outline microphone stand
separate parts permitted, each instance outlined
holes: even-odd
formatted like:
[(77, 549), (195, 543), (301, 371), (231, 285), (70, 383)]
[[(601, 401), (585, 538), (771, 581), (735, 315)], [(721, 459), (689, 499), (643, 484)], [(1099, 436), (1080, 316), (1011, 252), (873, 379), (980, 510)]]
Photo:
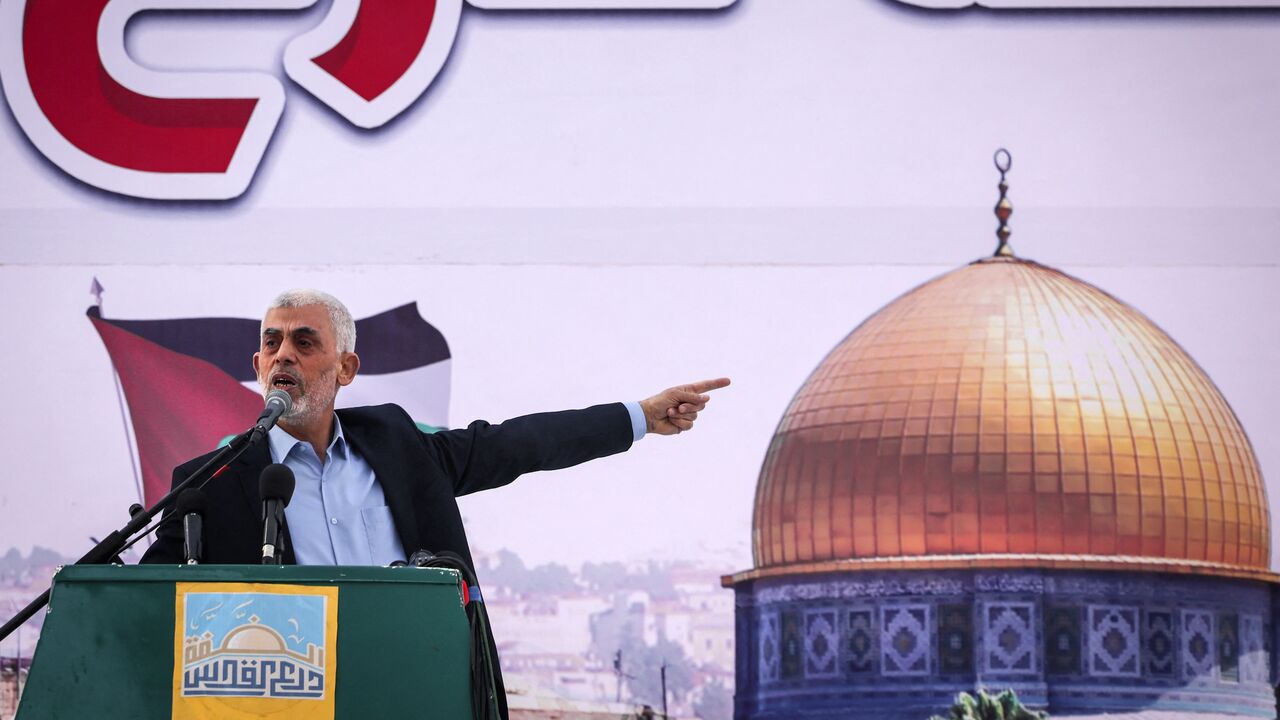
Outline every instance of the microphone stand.
[[(155, 517), (175, 503), (178, 495), (185, 489), (199, 482), (201, 486), (215, 475), (217, 471), (237, 458), (246, 450), (266, 435), (266, 429), (259, 425), (235, 437), (199, 468), (148, 509), (135, 505), (130, 510), (132, 516), (128, 523), (105, 537), (73, 564), (77, 565), (106, 564), (127, 546), (131, 537), (146, 527)], [(51, 587), (46, 590), (0, 628), (0, 640), (4, 640), (50, 601)]]

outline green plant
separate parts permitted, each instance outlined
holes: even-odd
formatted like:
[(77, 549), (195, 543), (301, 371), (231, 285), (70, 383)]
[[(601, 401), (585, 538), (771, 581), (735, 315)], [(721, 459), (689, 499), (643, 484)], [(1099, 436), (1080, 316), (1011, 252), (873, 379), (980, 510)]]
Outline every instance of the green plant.
[(963, 692), (958, 695), (947, 716), (933, 716), (929, 720), (1048, 720), (1047, 712), (1030, 710), (1024, 706), (1011, 689), (1007, 689), (994, 696), (980, 687), (975, 695)]

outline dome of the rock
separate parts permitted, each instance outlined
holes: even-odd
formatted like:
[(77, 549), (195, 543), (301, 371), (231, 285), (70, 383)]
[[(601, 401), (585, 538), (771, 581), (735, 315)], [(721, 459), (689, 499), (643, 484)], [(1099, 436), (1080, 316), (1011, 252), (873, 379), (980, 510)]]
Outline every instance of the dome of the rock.
[(753, 541), (757, 574), (866, 568), (965, 567), (988, 562), (997, 566), (1103, 568), (1109, 566), (1236, 576), (1269, 574), (1269, 512), (1257, 460), (1238, 419), (1207, 375), (1176, 342), (1139, 311), (1081, 280), (1035, 262), (996, 256), (959, 268), (902, 295), (859, 325), (819, 364), (788, 406), (766, 454), (756, 492)]
[[(1139, 311), (1078, 278), (1012, 255), (1002, 223), (997, 254), (940, 276), (899, 297), (861, 323), (821, 361), (787, 408), (765, 453), (756, 489), (753, 523), (754, 568), (724, 578), (736, 595), (735, 717), (739, 720), (841, 719), (914, 720), (944, 711), (956, 693), (977, 687), (1014, 689), (1027, 704), (1062, 719), (1276, 717), (1272, 648), (1279, 645), (1277, 576), (1270, 571), (1270, 516), (1259, 465), (1239, 420), (1208, 376), (1178, 344)], [(1003, 196), (996, 213), (1004, 223), (1010, 210)]]

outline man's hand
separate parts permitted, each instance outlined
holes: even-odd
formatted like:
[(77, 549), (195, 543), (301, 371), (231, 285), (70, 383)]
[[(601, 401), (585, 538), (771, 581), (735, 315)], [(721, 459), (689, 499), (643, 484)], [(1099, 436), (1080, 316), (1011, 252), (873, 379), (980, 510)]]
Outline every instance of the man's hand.
[(672, 435), (691, 429), (698, 413), (704, 409), (710, 398), (707, 392), (728, 386), (730, 382), (730, 378), (718, 378), (670, 388), (640, 402), (646, 421), (646, 432), (664, 435)]

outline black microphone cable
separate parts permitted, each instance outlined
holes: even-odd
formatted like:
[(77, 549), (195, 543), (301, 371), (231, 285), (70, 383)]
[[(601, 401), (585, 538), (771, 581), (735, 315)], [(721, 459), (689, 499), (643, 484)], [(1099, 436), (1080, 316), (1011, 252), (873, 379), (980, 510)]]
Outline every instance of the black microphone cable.
[(417, 567), (429, 567), (455, 570), (461, 575), (464, 586), (466, 615), (471, 629), (470, 660), (473, 717), (477, 720), (506, 720), (500, 711), (497, 696), (497, 686), (494, 669), (496, 660), (490, 651), (492, 639), (491, 628), (475, 574), (465, 560), (458, 554), (448, 551), (436, 553), (420, 550), (410, 556), (408, 564)]

